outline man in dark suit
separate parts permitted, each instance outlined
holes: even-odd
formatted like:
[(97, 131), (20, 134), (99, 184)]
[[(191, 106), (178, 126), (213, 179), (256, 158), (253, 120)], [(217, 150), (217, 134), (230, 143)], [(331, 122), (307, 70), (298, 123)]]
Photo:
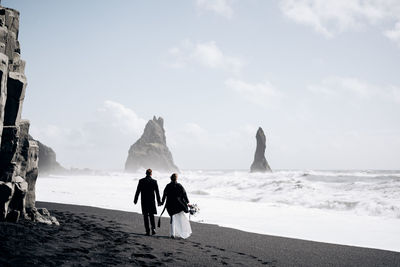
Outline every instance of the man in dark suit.
[(155, 197), (157, 198), (157, 202), (160, 207), (161, 203), (158, 185), (156, 180), (152, 178), (152, 169), (147, 169), (146, 172), (146, 177), (139, 180), (137, 188), (134, 199), (134, 204), (137, 204), (139, 194), (141, 194), (141, 203), (142, 213), (144, 218), (144, 222), (146, 233), (146, 235), (150, 235), (149, 220), (150, 217), (151, 229), (151, 233), (152, 235), (156, 234), (155, 229), (155, 225), (154, 214), (157, 214), (157, 211), (155, 201)]

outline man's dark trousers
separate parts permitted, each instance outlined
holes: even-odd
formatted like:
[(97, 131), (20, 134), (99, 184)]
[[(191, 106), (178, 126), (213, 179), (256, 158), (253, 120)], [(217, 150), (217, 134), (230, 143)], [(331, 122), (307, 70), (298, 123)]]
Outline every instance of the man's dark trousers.
[(147, 214), (143, 214), (144, 220), (144, 224), (146, 232), (146, 233), (150, 233), (149, 222), (149, 217), (150, 219), (151, 229), (154, 230), (155, 228), (155, 223), (154, 214), (150, 213), (145, 213)]

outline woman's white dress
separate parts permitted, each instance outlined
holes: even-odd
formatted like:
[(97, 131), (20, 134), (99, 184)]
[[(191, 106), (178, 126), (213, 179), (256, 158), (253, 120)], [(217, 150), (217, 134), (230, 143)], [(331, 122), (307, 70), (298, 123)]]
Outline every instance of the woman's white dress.
[(184, 239), (188, 238), (191, 234), (192, 232), (189, 220), (185, 212), (181, 211), (181, 212), (172, 216), (172, 219), (170, 232), (171, 236), (176, 237), (184, 238)]

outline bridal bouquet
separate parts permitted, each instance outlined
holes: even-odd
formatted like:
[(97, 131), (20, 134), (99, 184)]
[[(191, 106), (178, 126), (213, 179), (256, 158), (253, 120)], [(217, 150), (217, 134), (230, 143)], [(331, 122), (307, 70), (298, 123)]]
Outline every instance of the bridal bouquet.
[(195, 215), (193, 216), (197, 215), (197, 214), (200, 210), (200, 209), (197, 204), (188, 204), (189, 211), (190, 215)]

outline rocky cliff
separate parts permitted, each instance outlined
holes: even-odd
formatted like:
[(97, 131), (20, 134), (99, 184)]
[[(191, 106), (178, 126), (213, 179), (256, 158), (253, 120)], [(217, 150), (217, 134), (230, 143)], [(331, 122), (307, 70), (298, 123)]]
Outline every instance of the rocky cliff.
[(271, 169), (265, 157), (266, 143), (266, 137), (262, 128), (260, 126), (257, 132), (256, 137), (257, 145), (255, 153), (254, 160), (250, 168), (251, 172), (271, 172)]
[(66, 172), (66, 170), (58, 161), (57, 163), (56, 155), (55, 151), (52, 148), (45, 145), (39, 141), (34, 139), (30, 136), (30, 140), (34, 141), (38, 143), (39, 151), (39, 162), (38, 167), (40, 175), (41, 174), (52, 174), (57, 173)]
[(35, 185), (38, 174), (38, 165), (39, 147), (37, 142), (29, 139), (29, 121), (21, 119), (22, 108), (27, 82), (24, 72), (25, 67), (25, 63), (20, 57), (20, 44), (18, 40), (19, 28), (19, 13), (18, 11), (0, 6), (0, 145), (0, 220), (18, 221), (20, 217), (48, 223), (58, 223), (54, 217), (48, 216), (43, 216), (35, 207)]
[(135, 171), (141, 168), (145, 169), (150, 168), (157, 171), (168, 171), (173, 172), (178, 170), (177, 166), (174, 164), (171, 152), (167, 146), (163, 120), (160, 116), (157, 120), (155, 116), (146, 124), (143, 135), (130, 147), (125, 165), (125, 170), (130, 172)]

